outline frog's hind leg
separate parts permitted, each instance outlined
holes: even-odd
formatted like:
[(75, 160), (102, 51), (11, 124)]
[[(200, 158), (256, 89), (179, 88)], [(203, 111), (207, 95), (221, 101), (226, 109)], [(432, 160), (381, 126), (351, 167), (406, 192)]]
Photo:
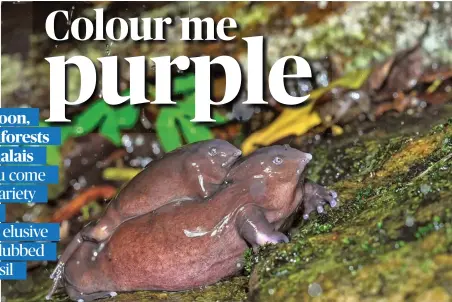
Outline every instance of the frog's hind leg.
[(101, 243), (109, 238), (114, 231), (117, 226), (122, 222), (122, 218), (118, 213), (114, 206), (110, 206), (107, 210), (104, 216), (95, 223), (88, 224), (77, 234), (66, 248), (61, 256), (55, 269), (50, 276), (51, 279), (55, 279), (58, 274), (63, 268), (72, 255), (80, 246), (84, 241), (91, 241), (97, 243)]
[(83, 293), (73, 286), (67, 283), (66, 287), (66, 291), (68, 295), (72, 301), (83, 302), (90, 302), (99, 299), (110, 297), (114, 297), (118, 294), (115, 292), (98, 292), (87, 294)]

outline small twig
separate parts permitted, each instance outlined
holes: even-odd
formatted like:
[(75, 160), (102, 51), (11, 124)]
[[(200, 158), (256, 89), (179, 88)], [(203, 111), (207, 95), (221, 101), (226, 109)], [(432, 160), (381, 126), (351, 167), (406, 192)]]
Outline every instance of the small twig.
[(436, 166), (441, 163), (445, 163), (446, 162), (450, 159), (452, 158), (452, 153), (450, 153), (437, 162), (433, 164), (420, 174), (414, 178), (413, 178), (412, 182), (409, 183), (412, 184), (415, 179), (421, 178), (427, 174), (432, 169)]
[(49, 222), (61, 222), (69, 219), (73, 217), (79, 213), (82, 207), (86, 205), (90, 202), (97, 199), (101, 198), (108, 199), (114, 197), (117, 191), (117, 189), (112, 186), (99, 186), (95, 187), (92, 187), (88, 189), (69, 202), (68, 204), (59, 209), (55, 212)]
[(100, 162), (99, 163), (99, 168), (105, 168), (118, 159), (122, 158), (123, 156), (127, 154), (126, 150), (122, 149), (118, 149), (111, 153), (107, 158)]

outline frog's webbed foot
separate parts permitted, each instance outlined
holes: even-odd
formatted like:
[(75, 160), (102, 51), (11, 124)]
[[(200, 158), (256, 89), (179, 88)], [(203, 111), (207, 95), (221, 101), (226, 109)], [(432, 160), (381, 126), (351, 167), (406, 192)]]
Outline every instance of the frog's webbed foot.
[(285, 243), (289, 242), (288, 237), (284, 234), (275, 230), (274, 226), (268, 222), (262, 210), (255, 206), (250, 206), (240, 211), (237, 221), (237, 228), (239, 233), (248, 243), (252, 245), (253, 249), (256, 250), (260, 246), (270, 243), (274, 244), (281, 243)]
[(51, 300), (51, 298), (58, 288), (62, 279), (64, 267), (65, 264), (61, 262), (59, 262), (57, 266), (53, 272), (51, 276), (52, 280), (53, 278), (53, 283), (51, 288), (45, 298), (47, 299), (45, 300)]
[(303, 216), (304, 220), (308, 219), (311, 212), (316, 211), (319, 213), (324, 213), (325, 211), (324, 205), (329, 204), (333, 208), (338, 206), (338, 200), (336, 191), (329, 190), (322, 186), (311, 182), (306, 182), (305, 187), (305, 193), (303, 203), (304, 207)]

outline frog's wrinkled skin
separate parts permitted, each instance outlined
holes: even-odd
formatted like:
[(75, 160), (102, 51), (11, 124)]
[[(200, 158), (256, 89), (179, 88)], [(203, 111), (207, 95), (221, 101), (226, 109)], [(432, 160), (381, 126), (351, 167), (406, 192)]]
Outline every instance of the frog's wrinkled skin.
[[(249, 157), (231, 170), (229, 182), (206, 202), (200, 199), (187, 200), (163, 206), (155, 211), (127, 221), (120, 225), (102, 249), (87, 242), (74, 255), (68, 262), (64, 271), (64, 279), (67, 291), (70, 297), (75, 300), (91, 301), (98, 298), (114, 295), (116, 291), (153, 290), (182, 291), (214, 283), (222, 279), (240, 272), (243, 265), (243, 254), (249, 245), (256, 247), (268, 243), (288, 242), (287, 236), (280, 232), (300, 206), (305, 196), (315, 200), (315, 196), (307, 196), (312, 190), (306, 190), (302, 173), (312, 156), (287, 146), (274, 146), (262, 149)], [(94, 254), (92, 248), (99, 248)]]
[[(88, 225), (72, 240), (60, 258), (57, 266), (51, 276), (55, 281), (54, 287), (56, 287), (65, 263), (82, 242), (87, 240), (101, 242), (109, 238), (117, 226), (129, 219), (152, 211), (167, 203), (189, 198), (205, 198), (210, 196), (220, 187), (233, 164), (241, 155), (241, 151), (226, 141), (216, 139), (187, 145), (165, 155), (162, 159), (152, 162), (126, 185), (111, 202), (102, 218), (94, 226)], [(53, 290), (47, 295), (50, 299)]]

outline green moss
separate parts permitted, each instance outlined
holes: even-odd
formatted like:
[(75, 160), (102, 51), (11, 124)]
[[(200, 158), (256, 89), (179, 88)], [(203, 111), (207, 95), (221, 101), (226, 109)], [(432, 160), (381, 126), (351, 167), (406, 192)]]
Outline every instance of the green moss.
[(244, 268), (246, 274), (249, 275), (251, 272), (256, 262), (256, 258), (254, 254), (252, 249), (247, 249), (245, 253), (244, 254), (244, 259), (245, 263)]

